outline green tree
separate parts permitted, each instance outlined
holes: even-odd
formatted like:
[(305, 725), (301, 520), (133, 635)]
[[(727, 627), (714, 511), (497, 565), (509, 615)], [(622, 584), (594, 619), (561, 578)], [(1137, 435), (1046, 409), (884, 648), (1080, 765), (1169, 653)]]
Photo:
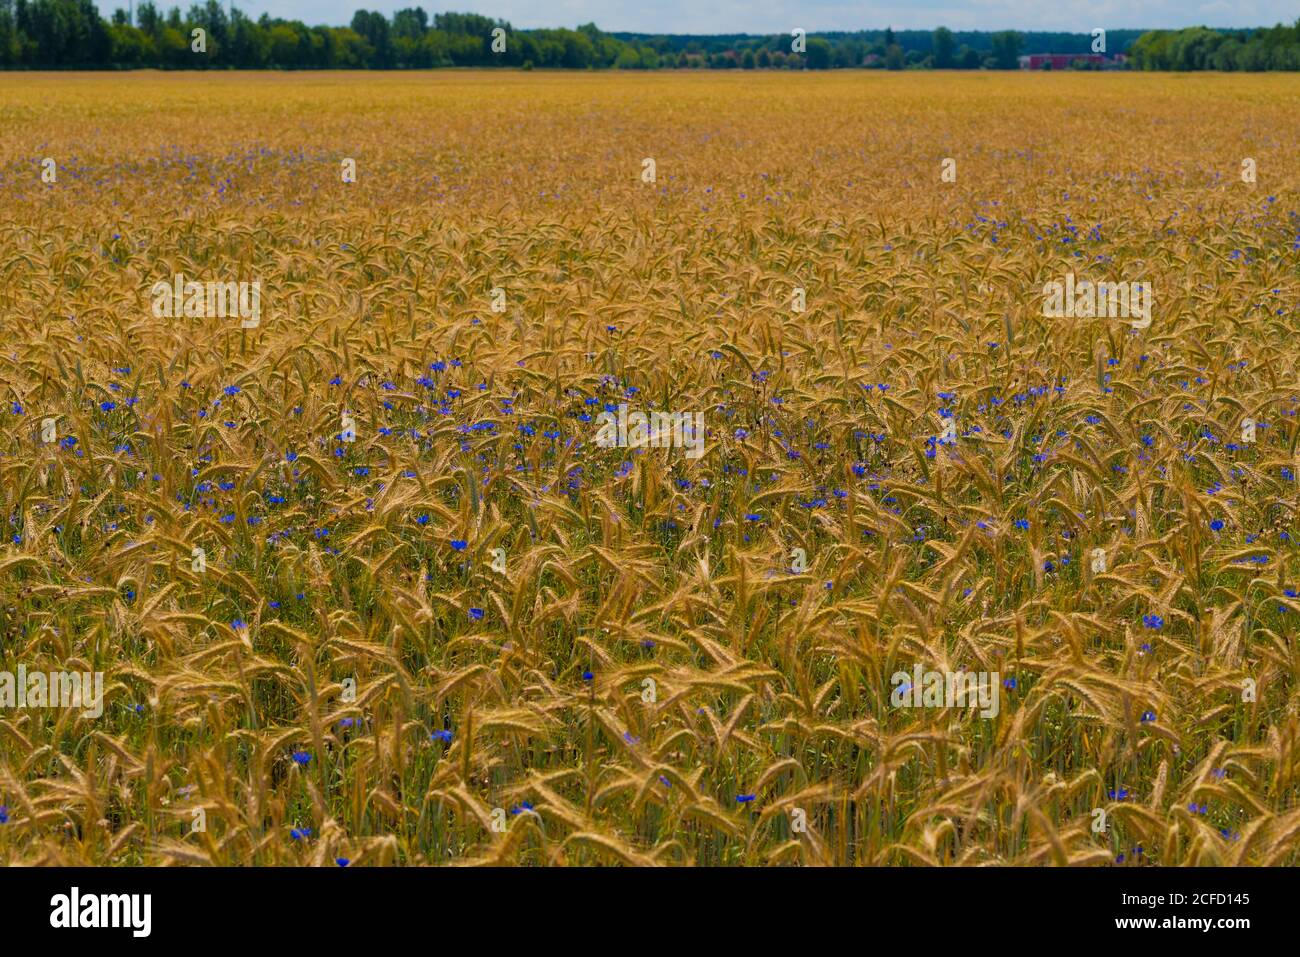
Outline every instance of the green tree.
[(272, 26), (267, 33), (270, 60), (272, 65), (288, 69), (296, 68), (303, 65), (300, 58), (300, 39), (298, 33), (289, 25), (285, 23), (279, 23)]
[(180, 29), (168, 25), (163, 27), (159, 35), (155, 40), (158, 59), (161, 66), (174, 68), (178, 67), (182, 68), (192, 65), (191, 39), (188, 34), (182, 34)]
[(391, 34), (393, 38), (421, 39), (428, 28), (428, 16), (423, 8), (417, 7), (397, 11), (393, 16)]
[[(596, 60), (596, 50), (588, 36), (580, 32), (565, 30), (562, 39), (565, 49), (563, 64), (566, 68), (575, 69), (585, 69), (594, 65)], [(654, 66), (658, 67), (658, 58), (654, 56)]]
[(392, 57), (392, 48), (388, 21), (381, 12), (369, 12), (363, 9), (354, 14), (351, 24), (352, 31), (363, 38), (371, 49), (366, 65), (372, 68), (385, 68), (391, 65)]
[(223, 59), (223, 52), (229, 41), (229, 23), (224, 7), (216, 0), (208, 0), (201, 6), (197, 4), (191, 6), (186, 18), (189, 24), (203, 28), (206, 32), (207, 63), (229, 62)]
[(335, 28), (330, 30), (330, 61), (340, 68), (356, 68), (364, 65), (372, 50), (366, 40), (350, 28)]
[(266, 28), (258, 21), (253, 21), (243, 14), (239, 9), (235, 7), (231, 21), (231, 35), (234, 48), (233, 55), (236, 60), (236, 65), (244, 69), (258, 69), (267, 65), (269, 60), (269, 42)]
[(951, 69), (956, 65), (955, 50), (956, 45), (953, 33), (945, 27), (941, 26), (934, 31), (932, 41), (932, 51), (934, 66), (939, 69)]
[(821, 37), (814, 37), (807, 40), (805, 51), (808, 69), (825, 70), (830, 68), (832, 55), (830, 42)]
[(146, 0), (136, 8), (136, 21), (139, 28), (147, 34), (156, 35), (160, 25), (160, 18), (153, 2)]
[(991, 40), (993, 58), (998, 69), (1016, 69), (1018, 65), (1018, 57), (1022, 48), (1023, 40), (1022, 36), (1014, 31), (1002, 31), (994, 34)]
[(110, 57), (114, 65), (131, 68), (150, 65), (157, 61), (152, 37), (137, 28), (124, 23), (114, 23), (110, 30)]

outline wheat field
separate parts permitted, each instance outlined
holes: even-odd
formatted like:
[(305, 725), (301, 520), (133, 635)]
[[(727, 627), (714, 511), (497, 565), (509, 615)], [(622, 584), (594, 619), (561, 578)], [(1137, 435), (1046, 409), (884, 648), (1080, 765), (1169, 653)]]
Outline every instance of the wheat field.
[[(0, 670), (103, 672), (102, 716), (67, 707), (0, 706), (0, 864), (189, 865), (1294, 865), (1300, 862), (1298, 366), (1300, 307), (1300, 81), (1284, 75), (885, 73), (653, 75), (444, 71), (378, 74), (10, 74), (0, 77), (0, 482)], [(1153, 289), (1150, 325), (1087, 316), (1045, 317), (1044, 285), (1068, 275)], [(598, 445), (598, 418), (620, 406), (702, 414), (703, 451)], [(153, 288), (174, 278), (260, 284), (260, 319), (156, 314)], [(1000, 708), (897, 706), (893, 676), (915, 670), (994, 674)]]

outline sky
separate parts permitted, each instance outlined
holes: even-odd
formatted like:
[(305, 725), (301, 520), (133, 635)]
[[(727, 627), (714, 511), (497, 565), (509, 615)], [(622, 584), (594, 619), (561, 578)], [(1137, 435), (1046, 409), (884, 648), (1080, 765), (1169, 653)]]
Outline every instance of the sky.
[[(1087, 33), (1094, 28), (1178, 28), (1197, 25), (1238, 28), (1290, 23), (1300, 19), (1300, 5), (1294, 0), (1049, 0), (897, 0), (881, 4), (847, 0), (550, 0), (544, 4), (529, 0), (253, 0), (233, 0), (241, 10), (255, 18), (263, 14), (315, 24), (345, 25), (358, 7), (388, 13), (410, 6), (423, 6), (430, 14), (450, 10), (479, 13), (506, 20), (518, 28), (571, 27), (593, 21), (601, 30), (663, 34), (786, 33), (797, 26), (811, 33), (821, 30), (898, 29), (932, 29), (940, 25), (959, 30), (1042, 30)], [(189, 7), (193, 0), (153, 0), (159, 8)], [(105, 15), (128, 0), (98, 0)]]

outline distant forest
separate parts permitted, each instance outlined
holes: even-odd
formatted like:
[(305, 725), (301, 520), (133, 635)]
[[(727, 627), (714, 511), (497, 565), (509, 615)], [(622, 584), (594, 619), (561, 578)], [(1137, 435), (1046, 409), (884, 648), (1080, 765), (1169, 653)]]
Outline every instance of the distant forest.
[[(164, 13), (150, 1), (103, 19), (91, 0), (0, 0), (0, 69), (408, 69), (494, 66), (519, 68), (616, 69), (1015, 69), (1021, 53), (1088, 54), (1094, 41), (1089, 33), (987, 32), (884, 30), (809, 33), (796, 50), (791, 36), (695, 36), (604, 33), (592, 23), (572, 29), (516, 30), (506, 22), (476, 14), (441, 13), (430, 16), (421, 8), (403, 9), (389, 18), (382, 13), (358, 10), (347, 27), (313, 26), (263, 15), (255, 20), (214, 0)], [(1247, 30), (1215, 30), (1199, 27), (1176, 31), (1113, 30), (1106, 33), (1106, 54), (1128, 53), (1130, 67), (1148, 70), (1300, 70), (1300, 19), (1295, 25)]]

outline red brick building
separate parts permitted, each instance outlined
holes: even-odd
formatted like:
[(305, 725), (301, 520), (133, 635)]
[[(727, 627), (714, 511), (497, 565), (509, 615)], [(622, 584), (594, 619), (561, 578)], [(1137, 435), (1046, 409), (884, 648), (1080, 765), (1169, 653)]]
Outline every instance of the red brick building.
[(1123, 67), (1126, 62), (1126, 57), (1123, 53), (1111, 57), (1101, 54), (1066, 54), (1040, 53), (1019, 56), (1020, 69), (1041, 70), (1049, 63), (1052, 70), (1069, 70), (1076, 61), (1082, 61), (1094, 69), (1113, 69)]

